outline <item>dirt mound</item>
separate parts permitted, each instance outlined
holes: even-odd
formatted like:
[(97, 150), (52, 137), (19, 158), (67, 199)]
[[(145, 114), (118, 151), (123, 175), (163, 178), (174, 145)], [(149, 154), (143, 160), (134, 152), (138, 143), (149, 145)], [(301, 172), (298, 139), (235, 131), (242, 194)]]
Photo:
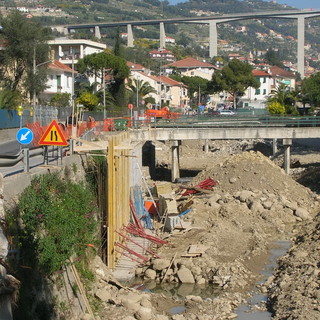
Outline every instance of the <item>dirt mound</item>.
[(260, 153), (251, 151), (229, 156), (228, 159), (218, 164), (214, 164), (203, 171), (192, 181), (196, 184), (205, 179), (210, 177), (217, 181), (219, 185), (214, 189), (218, 192), (224, 193), (226, 192), (231, 193), (243, 190), (249, 190), (255, 192), (261, 191), (266, 194), (285, 197), (296, 202), (300, 205), (308, 204), (311, 192), (299, 184), (288, 175), (278, 166), (269, 159)]
[[(210, 177), (218, 182), (211, 194), (203, 194), (199, 193), (188, 198), (182, 204), (192, 200), (191, 211), (183, 217), (183, 223), (191, 223), (191, 230), (184, 232), (174, 232), (169, 235), (170, 245), (162, 247), (159, 251), (159, 255), (168, 263), (172, 257), (177, 256), (169, 272), (167, 267), (160, 270), (157, 263), (154, 259), (138, 273), (150, 280), (150, 274), (157, 283), (163, 280), (164, 272), (170, 275), (164, 280), (175, 284), (182, 281), (189, 281), (196, 284), (205, 283), (219, 287), (222, 293), (208, 305), (204, 300), (201, 304), (201, 314), (209, 319), (226, 319), (233, 316), (234, 307), (244, 300), (259, 278), (259, 271), (266, 262), (270, 249), (273, 245), (275, 240), (292, 238), (292, 228), (297, 222), (310, 221), (319, 209), (318, 197), (309, 190), (295, 181), (273, 162), (260, 153), (250, 151), (224, 157), (222, 161), (214, 161), (206, 163), (206, 168), (193, 179), (189, 186), (193, 186)], [(188, 307), (184, 319), (193, 319), (199, 311), (199, 301), (196, 306), (187, 300)], [(192, 246), (201, 247), (205, 246), (206, 250), (202, 255), (195, 258), (184, 257)], [(181, 272), (184, 272), (186, 280), (181, 280)], [(192, 154), (192, 147), (188, 147), (188, 153)], [(240, 149), (229, 144), (230, 149)], [(188, 165), (196, 166), (195, 162)], [(194, 147), (199, 150), (199, 145)]]

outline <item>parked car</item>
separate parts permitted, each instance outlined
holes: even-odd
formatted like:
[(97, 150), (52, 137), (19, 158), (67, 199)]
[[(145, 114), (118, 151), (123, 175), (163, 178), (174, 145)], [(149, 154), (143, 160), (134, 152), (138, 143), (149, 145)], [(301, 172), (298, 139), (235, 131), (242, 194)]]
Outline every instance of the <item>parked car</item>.
[(220, 110), (219, 113), (221, 115), (235, 115), (236, 113), (232, 110), (226, 109), (222, 109), (224, 110)]

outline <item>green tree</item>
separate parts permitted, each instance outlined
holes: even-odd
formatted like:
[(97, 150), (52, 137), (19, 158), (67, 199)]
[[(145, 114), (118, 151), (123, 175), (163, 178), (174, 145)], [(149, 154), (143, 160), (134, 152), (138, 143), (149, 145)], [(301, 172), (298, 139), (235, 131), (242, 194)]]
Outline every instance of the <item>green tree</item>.
[(284, 106), (285, 108), (285, 113), (288, 114), (296, 114), (298, 113), (296, 109), (296, 103), (299, 99), (299, 92), (294, 90), (291, 90), (290, 87), (284, 84), (279, 84), (276, 88), (272, 90), (268, 100), (270, 102), (277, 102)]
[(49, 60), (49, 48), (47, 42), (49, 38), (49, 30), (44, 28), (18, 12), (14, 11), (6, 17), (0, 17), (0, 21), (2, 28), (0, 38), (2, 42), (6, 44), (5, 50), (0, 50), (0, 78), (3, 82), (5, 88), (13, 91), (17, 90), (24, 93), (29, 92), (31, 97), (34, 92), (38, 93), (44, 90), (47, 78), (45, 64), (37, 69), (36, 75), (33, 71), (34, 61), (36, 66)]
[(318, 72), (314, 74), (307, 78), (303, 79), (301, 87), (301, 92), (305, 103), (311, 103), (309, 104), (315, 107), (319, 107), (320, 105), (320, 72)]
[(88, 55), (78, 61), (78, 70), (80, 73), (84, 73), (88, 76), (93, 76), (97, 79), (100, 79), (101, 86), (103, 82), (103, 74), (110, 74), (115, 81), (109, 85), (109, 89), (116, 102), (116, 105), (121, 106), (126, 105), (125, 100), (126, 98), (124, 84), (124, 80), (129, 76), (130, 70), (125, 60), (122, 58), (106, 52), (101, 52)]
[(266, 53), (264, 57), (265, 62), (271, 65), (282, 67), (283, 67), (283, 63), (282, 62), (279, 54), (271, 48), (269, 48)]
[(70, 106), (70, 102), (71, 96), (69, 93), (55, 93), (50, 100), (51, 105), (55, 106), (56, 107), (68, 107)]
[(0, 109), (16, 109), (19, 104), (21, 104), (21, 98), (20, 94), (16, 91), (12, 91), (8, 89), (4, 89), (0, 91)]
[(225, 66), (221, 70), (215, 71), (212, 77), (212, 80), (208, 82), (208, 86), (207, 90), (211, 93), (218, 93), (224, 91), (228, 91), (233, 97), (234, 101), (234, 105), (236, 107), (237, 97), (243, 95), (248, 87), (259, 88), (261, 83), (253, 76), (252, 71), (252, 67), (248, 63), (244, 63), (236, 59), (233, 59)]

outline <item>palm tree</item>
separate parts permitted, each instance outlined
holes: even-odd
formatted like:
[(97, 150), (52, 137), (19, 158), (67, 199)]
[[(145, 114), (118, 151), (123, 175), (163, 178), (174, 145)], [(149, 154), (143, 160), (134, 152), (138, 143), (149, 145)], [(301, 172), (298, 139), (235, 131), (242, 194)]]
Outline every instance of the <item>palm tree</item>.
[(296, 104), (299, 99), (299, 92), (295, 90), (291, 90), (291, 89), (288, 85), (281, 83), (281, 84), (277, 86), (274, 90), (272, 90), (268, 100), (268, 102), (277, 102), (284, 106), (287, 114), (291, 114), (296, 112)]
[(150, 85), (151, 84), (147, 81), (140, 80), (136, 79), (133, 79), (129, 78), (128, 83), (128, 89), (130, 92), (131, 96), (130, 99), (133, 103), (138, 95), (138, 101), (142, 101), (142, 99), (151, 93), (157, 93), (156, 89)]

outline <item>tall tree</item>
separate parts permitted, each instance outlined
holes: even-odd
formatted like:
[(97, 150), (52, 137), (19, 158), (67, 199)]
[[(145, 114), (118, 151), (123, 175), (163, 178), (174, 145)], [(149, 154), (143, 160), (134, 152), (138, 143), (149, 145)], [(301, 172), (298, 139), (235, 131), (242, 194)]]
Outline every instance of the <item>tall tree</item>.
[(234, 104), (235, 108), (237, 104), (237, 97), (243, 95), (248, 87), (259, 88), (261, 83), (256, 79), (252, 73), (252, 67), (248, 63), (244, 63), (236, 59), (232, 59), (229, 63), (220, 70), (217, 71), (213, 74), (212, 79), (208, 84), (208, 88), (207, 88), (210, 93), (217, 93), (225, 91), (229, 92), (233, 97)]
[(283, 67), (283, 64), (280, 57), (279, 53), (275, 51), (271, 48), (269, 48), (266, 53), (264, 57), (265, 62), (271, 65), (282, 67)]
[(5, 45), (5, 49), (0, 51), (0, 79), (3, 81), (5, 88), (14, 91), (19, 91), (24, 93), (28, 92), (32, 95), (33, 92), (41, 92), (45, 87), (46, 80), (45, 63), (42, 68), (36, 69), (37, 72), (34, 72), (34, 66), (38, 66), (44, 62), (49, 60), (49, 47), (46, 41), (49, 39), (50, 31), (44, 28), (37, 23), (33, 22), (17, 11), (14, 11), (6, 17), (0, 17), (0, 23), (2, 27), (0, 38)]
[(304, 102), (310, 103), (312, 106), (319, 107), (320, 105), (320, 72), (318, 72), (314, 74), (307, 78), (303, 79), (301, 87), (301, 91)]
[(100, 79), (101, 86), (103, 82), (103, 74), (109, 74), (113, 78), (113, 82), (109, 86), (109, 90), (112, 94), (118, 106), (124, 106), (126, 97), (125, 92), (124, 84), (124, 80), (129, 76), (130, 70), (125, 60), (122, 58), (106, 52), (101, 52), (85, 56), (84, 58), (79, 60), (77, 65), (79, 73), (84, 73), (89, 76), (93, 76), (97, 79)]

